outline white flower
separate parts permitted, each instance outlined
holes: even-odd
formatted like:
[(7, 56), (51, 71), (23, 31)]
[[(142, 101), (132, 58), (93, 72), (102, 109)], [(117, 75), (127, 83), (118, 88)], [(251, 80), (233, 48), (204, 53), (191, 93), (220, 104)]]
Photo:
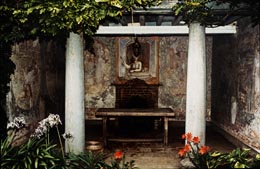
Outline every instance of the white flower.
[(39, 126), (35, 129), (35, 131), (33, 135), (30, 136), (33, 137), (41, 138), (41, 136), (42, 136), (48, 132), (48, 126), (46, 125), (45, 118), (44, 120), (39, 122)]
[(65, 140), (68, 139), (72, 139), (73, 137), (74, 136), (70, 133), (66, 133), (62, 134), (62, 135)]
[(44, 119), (39, 122), (39, 126), (35, 129), (35, 133), (32, 135), (31, 136), (31, 137), (35, 137), (39, 138), (48, 132), (48, 128), (50, 127), (52, 128), (53, 126), (57, 126), (58, 124), (62, 124), (60, 119), (59, 115), (51, 114), (46, 118)]
[(50, 114), (47, 119), (48, 119), (48, 122), (51, 128), (54, 126), (56, 126), (60, 124), (62, 124), (60, 118), (60, 116), (56, 114)]
[(48, 129), (47, 126), (43, 125), (39, 125), (35, 130), (34, 134), (30, 136), (33, 137), (42, 138), (40, 137), (47, 133)]
[(11, 129), (19, 129), (25, 126), (26, 123), (24, 117), (15, 117), (13, 121), (14, 122), (11, 122), (7, 124), (7, 128), (8, 130)]
[(13, 122), (11, 122), (7, 124), (7, 129), (9, 130), (10, 129), (14, 129), (15, 127), (15, 123)]

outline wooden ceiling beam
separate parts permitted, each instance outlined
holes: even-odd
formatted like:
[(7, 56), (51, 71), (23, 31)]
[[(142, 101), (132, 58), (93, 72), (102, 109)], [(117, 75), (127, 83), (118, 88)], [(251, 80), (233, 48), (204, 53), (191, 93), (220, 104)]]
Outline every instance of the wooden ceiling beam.
[(172, 26), (179, 25), (181, 20), (182, 20), (183, 17), (181, 15), (173, 17), (172, 24)]
[(139, 21), (141, 26), (145, 26), (145, 24), (146, 20), (144, 15), (140, 15), (139, 17)]
[(159, 26), (162, 24), (164, 18), (165, 17), (161, 15), (159, 16), (158, 16), (156, 21), (156, 25)]

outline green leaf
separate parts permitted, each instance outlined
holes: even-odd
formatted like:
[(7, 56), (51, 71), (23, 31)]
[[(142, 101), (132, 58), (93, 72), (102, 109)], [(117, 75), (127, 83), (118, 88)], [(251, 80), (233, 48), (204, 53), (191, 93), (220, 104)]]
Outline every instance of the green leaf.
[(246, 165), (239, 162), (236, 162), (234, 166), (234, 168), (245, 168), (246, 166)]
[(26, 12), (27, 15), (31, 14), (33, 12), (33, 8), (28, 8)]
[(35, 160), (34, 167), (37, 168), (38, 168), (38, 160), (40, 159), (36, 158)]
[(31, 166), (32, 162), (32, 161), (30, 156), (27, 156), (28, 161)]
[(95, 2), (108, 2), (110, 0), (95, 0)]
[(53, 159), (54, 159), (54, 157), (48, 154), (48, 155), (43, 156), (46, 158)]
[(142, 0), (137, 0), (137, 2), (141, 5), (142, 4)]
[(76, 21), (79, 25), (83, 19), (83, 18), (84, 17), (80, 16), (76, 18)]
[(212, 153), (211, 156), (214, 157), (220, 156), (221, 154), (222, 153), (216, 151)]
[(47, 10), (44, 8), (42, 8), (39, 13), (42, 14)]
[(21, 23), (24, 23), (29, 20), (27, 18), (23, 18), (19, 20)]

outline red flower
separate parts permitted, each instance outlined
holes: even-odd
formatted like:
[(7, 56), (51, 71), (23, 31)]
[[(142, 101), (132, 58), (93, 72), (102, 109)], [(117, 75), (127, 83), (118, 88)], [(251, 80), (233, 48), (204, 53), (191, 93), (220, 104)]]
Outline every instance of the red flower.
[(186, 139), (186, 134), (182, 134), (182, 139)]
[(209, 153), (210, 147), (208, 146), (201, 146), (199, 152), (201, 155), (206, 154), (208, 151)]
[(193, 137), (193, 140), (192, 140), (194, 144), (199, 144), (200, 140), (199, 137)]
[(192, 138), (192, 135), (189, 131), (186, 135), (186, 138), (188, 142), (191, 142)]
[(187, 152), (189, 152), (191, 150), (191, 146), (188, 144), (187, 143), (184, 147), (184, 151)]
[(118, 160), (122, 159), (123, 155), (123, 152), (118, 150), (114, 153), (114, 157), (117, 161)]
[(181, 151), (180, 149), (178, 153), (180, 157), (183, 157), (185, 154), (186, 153), (184, 149), (181, 149)]

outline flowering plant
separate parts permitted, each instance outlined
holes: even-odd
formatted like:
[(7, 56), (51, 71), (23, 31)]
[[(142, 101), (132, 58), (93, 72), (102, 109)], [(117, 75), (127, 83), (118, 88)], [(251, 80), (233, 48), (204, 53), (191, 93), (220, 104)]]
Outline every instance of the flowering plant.
[(182, 135), (182, 139), (185, 139), (186, 141), (184, 148), (180, 149), (178, 153), (180, 157), (188, 157), (193, 164), (196, 168), (208, 168), (208, 164), (207, 162), (210, 158), (209, 150), (210, 152), (211, 148), (208, 146), (203, 146), (199, 145), (200, 141), (200, 138), (196, 136), (193, 137), (191, 133), (187, 133)]
[(260, 154), (256, 154), (256, 156), (254, 157), (250, 155), (250, 149), (242, 149), (238, 148), (230, 152), (223, 153), (221, 152), (215, 151), (211, 151), (212, 149), (208, 146), (203, 146), (199, 145), (200, 141), (199, 137), (195, 136), (193, 137), (191, 133), (187, 133), (182, 135), (182, 139), (185, 139), (186, 141), (184, 148), (180, 149), (178, 153), (181, 158), (186, 157), (188, 157), (192, 163), (196, 168), (201, 168), (205, 169), (210, 168), (255, 168), (259, 167), (260, 161)]
[[(5, 140), (1, 140), (1, 168), (9, 169), (18, 168), (31, 168), (66, 169), (80, 169), (87, 168), (112, 169), (138, 169), (135, 165), (133, 159), (129, 162), (125, 160), (125, 154), (121, 151), (117, 150), (114, 154), (111, 164), (107, 164), (105, 160), (106, 160), (107, 156), (102, 153), (93, 152), (89, 151), (83, 152), (79, 154), (75, 154), (72, 152), (64, 153), (64, 148), (61, 140), (61, 136), (58, 126), (62, 123), (58, 114), (51, 114), (46, 118), (39, 122), (37, 127), (34, 132), (26, 142), (18, 146), (13, 146), (12, 144), (14, 140), (15, 133), (20, 130), (27, 126), (26, 122), (24, 117), (17, 117), (11, 122), (7, 124), (7, 129), (12, 131)], [(60, 144), (60, 146), (51, 142), (50, 139), (50, 131), (52, 128), (56, 129)], [(61, 135), (65, 139), (70, 141), (74, 139), (73, 133), (65, 133)]]
[(139, 168), (135, 166), (134, 161), (134, 160), (129, 161), (131, 162), (126, 162), (125, 159), (125, 155), (122, 151), (118, 150), (116, 150), (114, 154), (114, 161), (112, 161), (111, 166), (108, 168), (115, 169), (139, 169)]
[[(45, 168), (54, 169), (58, 164), (62, 163), (62, 159), (54, 153), (57, 148), (56, 144), (53, 144), (48, 141), (46, 141), (46, 137), (41, 137), (42, 135), (46, 135), (48, 130), (46, 126), (48, 120), (48, 125), (54, 125), (53, 121), (54, 117), (59, 122), (59, 115), (50, 115), (48, 118), (39, 123), (39, 127), (36, 129), (34, 134), (24, 143), (16, 147), (13, 143), (15, 140), (15, 133), (27, 126), (24, 117), (15, 117), (13, 121), (7, 124), (7, 128), (10, 134), (3, 140), (1, 140), (1, 168), (9, 169), (14, 168)], [(56, 126), (60, 123), (55, 123), (55, 127)]]

